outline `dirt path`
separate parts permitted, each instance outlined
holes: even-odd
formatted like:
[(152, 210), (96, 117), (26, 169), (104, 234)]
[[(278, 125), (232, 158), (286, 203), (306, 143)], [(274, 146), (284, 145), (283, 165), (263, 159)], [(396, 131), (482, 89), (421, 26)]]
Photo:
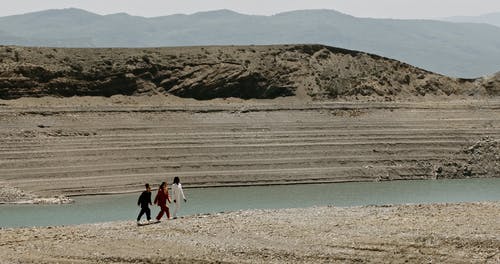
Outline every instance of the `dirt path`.
[(62, 227), (0, 229), (0, 258), (3, 263), (205, 263), (386, 263), (500, 263), (500, 203), (440, 204), (426, 205), (376, 206), (346, 208), (324, 207), (297, 209), (244, 211), (211, 215), (194, 216), (153, 225), (137, 227), (133, 221)]

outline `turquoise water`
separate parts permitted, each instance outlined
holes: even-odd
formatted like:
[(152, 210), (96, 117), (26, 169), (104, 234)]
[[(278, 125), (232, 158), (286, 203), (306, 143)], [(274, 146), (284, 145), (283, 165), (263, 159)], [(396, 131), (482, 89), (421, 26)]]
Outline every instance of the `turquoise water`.
[[(180, 215), (188, 215), (248, 209), (275, 208), (292, 208), (328, 205), (343, 206), (419, 203), (450, 202), (500, 201), (500, 179), (466, 179), (464, 180), (436, 180), (414, 181), (370, 182), (268, 186), (236, 187), (205, 188), (184, 189), (189, 202), (182, 204)], [(75, 197), (75, 203), (66, 205), (0, 205), (0, 227), (71, 225), (76, 224), (101, 222), (119, 220), (135, 220), (140, 208), (136, 206), (137, 199), (140, 193), (118, 195)], [(157, 206), (151, 206), (153, 219), (159, 211)]]

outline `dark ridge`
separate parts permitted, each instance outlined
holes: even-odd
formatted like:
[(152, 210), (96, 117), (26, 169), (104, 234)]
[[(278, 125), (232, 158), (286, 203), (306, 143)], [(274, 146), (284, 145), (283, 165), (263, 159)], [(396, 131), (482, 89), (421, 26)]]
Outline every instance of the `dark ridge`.
[(429, 72), (398, 61), (367, 53), (315, 44), (305, 45), (242, 46), (219, 46), (135, 49), (131, 48), (99, 48), (93, 49), (71, 48), (42, 48), (7, 46), (0, 46), (0, 99), (13, 99), (23, 97), (37, 97), (50, 96), (63, 97), (76, 96), (151, 95), (160, 94), (205, 100), (217, 98), (268, 99), (297, 95), (320, 99), (350, 98), (359, 100), (368, 98), (386, 100), (414, 96), (437, 95), (495, 96), (500, 94), (498, 76), (480, 79), (455, 79)]

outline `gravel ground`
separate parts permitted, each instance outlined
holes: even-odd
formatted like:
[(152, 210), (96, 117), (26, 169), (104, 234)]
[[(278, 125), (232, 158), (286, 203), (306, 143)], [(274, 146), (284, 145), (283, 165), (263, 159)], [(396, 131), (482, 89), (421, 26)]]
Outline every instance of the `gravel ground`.
[(342, 208), (336, 207), (319, 207), (296, 209), (241, 211), (217, 214), (193, 216), (140, 227), (131, 221), (60, 227), (0, 229), (0, 258), (2, 263), (333, 263), (406, 263), (500, 263), (500, 202), (479, 203), (379, 206)]

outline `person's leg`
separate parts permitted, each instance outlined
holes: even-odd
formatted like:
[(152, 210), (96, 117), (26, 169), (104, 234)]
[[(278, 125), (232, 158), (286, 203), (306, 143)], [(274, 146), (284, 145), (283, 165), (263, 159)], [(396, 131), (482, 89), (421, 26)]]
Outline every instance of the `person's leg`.
[(165, 206), (167, 219), (170, 219), (170, 214), (169, 207), (167, 206)]
[(177, 213), (179, 210), (180, 206), (180, 202), (178, 201), (174, 203), (175, 205), (173, 215), (174, 220), (176, 217), (177, 219)]
[(151, 220), (151, 211), (149, 207), (145, 208), (145, 211), (147, 218), (148, 221)]
[(142, 216), (145, 212), (145, 208), (141, 208), (141, 210), (137, 218), (137, 221), (141, 221), (140, 220)]
[(156, 219), (157, 220), (159, 221), (163, 215), (164, 213), (164, 205), (160, 205), (160, 211), (157, 216)]

